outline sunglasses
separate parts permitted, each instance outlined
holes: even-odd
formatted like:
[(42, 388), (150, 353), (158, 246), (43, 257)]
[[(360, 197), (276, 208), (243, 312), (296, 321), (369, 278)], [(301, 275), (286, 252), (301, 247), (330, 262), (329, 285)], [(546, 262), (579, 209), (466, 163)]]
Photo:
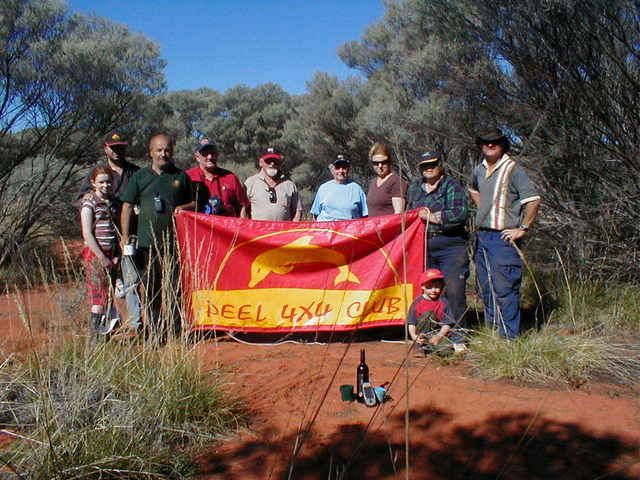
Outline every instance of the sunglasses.
[(434, 161), (420, 164), (419, 167), (421, 169), (427, 169), (434, 168), (440, 165), (440, 161), (438, 160), (439, 161)]
[(277, 194), (276, 190), (272, 187), (269, 187), (265, 190), (267, 191), (269, 195), (269, 199), (270, 203), (274, 204), (277, 203)]
[(389, 164), (389, 160), (386, 160), (382, 161), (372, 161), (373, 166), (375, 167), (383, 165), (385, 165)]

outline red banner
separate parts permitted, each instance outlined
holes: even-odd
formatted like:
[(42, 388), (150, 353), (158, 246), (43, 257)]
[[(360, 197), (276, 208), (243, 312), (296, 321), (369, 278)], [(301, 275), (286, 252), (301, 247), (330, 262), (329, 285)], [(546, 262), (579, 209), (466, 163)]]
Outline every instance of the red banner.
[(323, 222), (270, 222), (181, 212), (175, 215), (183, 275), (183, 287), (192, 326), (196, 329), (218, 329), (250, 332), (339, 331), (403, 324), (408, 309), (417, 291), (414, 286), (423, 266), (423, 224), (415, 211), (404, 214), (347, 221)]

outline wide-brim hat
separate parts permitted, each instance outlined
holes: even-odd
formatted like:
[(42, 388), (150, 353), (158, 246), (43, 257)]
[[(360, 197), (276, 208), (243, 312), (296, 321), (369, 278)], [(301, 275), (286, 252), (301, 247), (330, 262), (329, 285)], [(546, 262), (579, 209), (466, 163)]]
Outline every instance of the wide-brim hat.
[(497, 128), (493, 127), (484, 130), (480, 132), (476, 138), (476, 143), (479, 144), (495, 142), (496, 143), (503, 142), (507, 140), (507, 138), (501, 130)]
[(438, 280), (444, 280), (444, 274), (438, 269), (433, 268), (425, 270), (420, 276), (419, 279), (420, 286), (431, 281)]

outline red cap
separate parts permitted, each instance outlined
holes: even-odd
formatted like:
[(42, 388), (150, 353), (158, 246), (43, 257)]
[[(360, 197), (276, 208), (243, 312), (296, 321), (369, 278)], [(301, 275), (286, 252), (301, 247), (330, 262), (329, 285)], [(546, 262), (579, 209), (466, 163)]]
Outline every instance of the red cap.
[(438, 269), (433, 268), (425, 270), (420, 276), (419, 281), (420, 285), (423, 285), (428, 282), (435, 280), (444, 280), (444, 274)]

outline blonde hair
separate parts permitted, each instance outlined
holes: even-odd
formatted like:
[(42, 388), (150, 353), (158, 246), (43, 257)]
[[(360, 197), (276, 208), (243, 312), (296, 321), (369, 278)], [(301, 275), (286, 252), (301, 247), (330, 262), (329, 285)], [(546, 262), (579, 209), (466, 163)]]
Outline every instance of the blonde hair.
[(376, 142), (369, 151), (369, 160), (373, 161), (375, 156), (375, 160), (382, 161), (386, 160), (391, 161), (391, 154), (389, 149), (386, 144), (380, 142)]

